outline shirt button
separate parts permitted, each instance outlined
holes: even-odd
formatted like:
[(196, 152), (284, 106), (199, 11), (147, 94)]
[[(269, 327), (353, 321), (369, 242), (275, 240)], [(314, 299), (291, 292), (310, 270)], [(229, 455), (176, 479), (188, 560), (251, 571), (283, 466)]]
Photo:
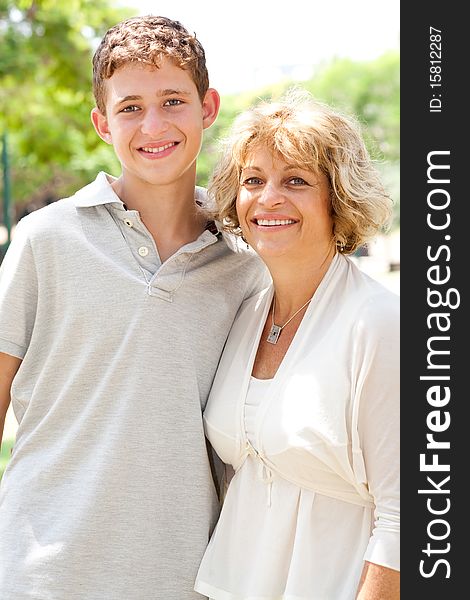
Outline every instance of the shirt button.
[(129, 227), (133, 227), (133, 225), (132, 221), (128, 219), (124, 219), (124, 223)]
[(143, 246), (141, 246), (138, 250), (139, 255), (142, 257), (144, 257), (148, 255), (149, 251), (147, 247)]

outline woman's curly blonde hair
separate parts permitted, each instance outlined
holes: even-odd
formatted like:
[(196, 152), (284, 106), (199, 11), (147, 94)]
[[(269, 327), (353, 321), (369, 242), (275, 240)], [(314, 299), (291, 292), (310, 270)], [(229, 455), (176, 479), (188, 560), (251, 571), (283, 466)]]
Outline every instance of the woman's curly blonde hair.
[(307, 92), (295, 89), (289, 91), (281, 100), (274, 102), (264, 101), (240, 114), (235, 120), (230, 134), (224, 143), (224, 150), (209, 183), (209, 194), (215, 203), (215, 218), (223, 223), (224, 228), (241, 236), (241, 230), (236, 211), (236, 200), (240, 185), (240, 175), (248, 155), (259, 146), (263, 146), (289, 163), (315, 173), (323, 172), (327, 177), (330, 187), (331, 212), (333, 221), (333, 238), (338, 250), (346, 254), (352, 253), (387, 226), (391, 216), (392, 202), (383, 185), (364, 143), (359, 125), (353, 117), (345, 115), (327, 105), (317, 101)]

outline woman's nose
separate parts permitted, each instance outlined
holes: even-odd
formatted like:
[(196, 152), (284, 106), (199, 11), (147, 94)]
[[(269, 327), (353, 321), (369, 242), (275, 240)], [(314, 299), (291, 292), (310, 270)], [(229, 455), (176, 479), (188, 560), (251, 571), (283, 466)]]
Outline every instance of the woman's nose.
[(260, 204), (268, 208), (272, 207), (277, 206), (284, 203), (285, 199), (281, 189), (273, 183), (268, 182), (264, 185), (258, 200)]

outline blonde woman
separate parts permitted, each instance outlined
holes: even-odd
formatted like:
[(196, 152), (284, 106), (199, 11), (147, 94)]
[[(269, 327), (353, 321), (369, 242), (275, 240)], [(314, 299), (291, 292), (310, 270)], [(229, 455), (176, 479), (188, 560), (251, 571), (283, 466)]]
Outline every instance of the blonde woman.
[(262, 104), (239, 116), (210, 188), (226, 227), (242, 236), (268, 266), (274, 284), (242, 305), (232, 328), (204, 414), (206, 435), (222, 460), (236, 470), (226, 493), (221, 515), (198, 573), (195, 590), (215, 600), (396, 600), (399, 596), (399, 452), (398, 297), (359, 270), (348, 256), (387, 225), (392, 204), (382, 185), (354, 121), (305, 94), (293, 92), (280, 102)]

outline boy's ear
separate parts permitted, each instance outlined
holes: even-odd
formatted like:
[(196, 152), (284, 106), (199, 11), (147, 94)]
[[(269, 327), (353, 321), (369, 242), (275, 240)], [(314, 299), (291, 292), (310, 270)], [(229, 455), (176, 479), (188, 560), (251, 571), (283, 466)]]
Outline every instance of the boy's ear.
[(95, 129), (100, 138), (108, 144), (112, 144), (112, 139), (107, 120), (106, 116), (96, 107), (94, 107), (91, 112), (91, 119)]
[(212, 125), (216, 119), (219, 111), (220, 103), (220, 97), (217, 91), (213, 88), (209, 88), (206, 93), (202, 104), (203, 114), (203, 128), (206, 129)]

